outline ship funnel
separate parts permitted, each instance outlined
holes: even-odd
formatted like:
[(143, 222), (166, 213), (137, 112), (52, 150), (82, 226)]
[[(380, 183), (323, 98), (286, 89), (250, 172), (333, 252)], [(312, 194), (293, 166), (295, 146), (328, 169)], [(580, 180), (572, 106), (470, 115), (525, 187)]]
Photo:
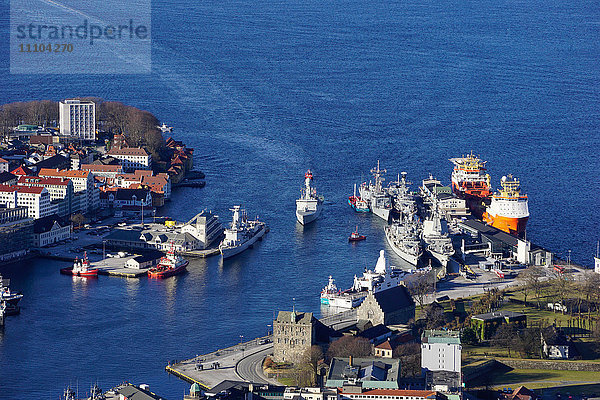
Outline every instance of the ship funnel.
[(380, 250), (380, 255), (377, 261), (376, 267), (375, 268), (375, 272), (379, 274), (383, 274), (386, 273), (386, 263), (385, 252), (384, 250)]
[(507, 178), (506, 176), (503, 176), (501, 179), (502, 182), (506, 182)]

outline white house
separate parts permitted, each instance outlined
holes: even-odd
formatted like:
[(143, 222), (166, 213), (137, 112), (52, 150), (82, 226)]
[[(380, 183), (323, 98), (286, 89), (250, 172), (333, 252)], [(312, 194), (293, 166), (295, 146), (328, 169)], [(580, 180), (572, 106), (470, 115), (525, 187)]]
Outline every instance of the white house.
[(151, 169), (152, 163), (151, 156), (147, 153), (145, 149), (141, 148), (113, 148), (106, 154), (119, 160), (120, 160), (121, 164), (126, 171), (130, 171), (138, 169), (142, 169), (147, 170)]
[(72, 230), (72, 224), (64, 219), (61, 218), (56, 215), (51, 215), (35, 220), (34, 223), (34, 247), (44, 247), (57, 242), (71, 238)]
[(95, 140), (95, 103), (91, 101), (83, 101), (75, 99), (68, 99), (59, 103), (59, 116), (60, 134), (67, 136), (75, 136), (84, 140)]
[(28, 211), (28, 217), (34, 219), (41, 218), (50, 215), (55, 212), (56, 207), (51, 204), (48, 191), (43, 187), (36, 187), (0, 185), (0, 204), (1, 204), (8, 208), (13, 208), (18, 206), (27, 207)]

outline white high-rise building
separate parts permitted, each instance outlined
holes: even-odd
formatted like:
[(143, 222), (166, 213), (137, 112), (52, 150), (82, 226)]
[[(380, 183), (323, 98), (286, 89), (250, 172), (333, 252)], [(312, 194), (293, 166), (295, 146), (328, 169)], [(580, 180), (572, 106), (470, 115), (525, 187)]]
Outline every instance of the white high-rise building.
[(75, 136), (83, 140), (95, 140), (95, 103), (91, 101), (83, 101), (75, 99), (67, 99), (59, 103), (59, 113), (60, 135)]
[(427, 330), (423, 333), (421, 349), (421, 366), (423, 370), (432, 371), (447, 371), (461, 373), (461, 350), (460, 333), (456, 331)]

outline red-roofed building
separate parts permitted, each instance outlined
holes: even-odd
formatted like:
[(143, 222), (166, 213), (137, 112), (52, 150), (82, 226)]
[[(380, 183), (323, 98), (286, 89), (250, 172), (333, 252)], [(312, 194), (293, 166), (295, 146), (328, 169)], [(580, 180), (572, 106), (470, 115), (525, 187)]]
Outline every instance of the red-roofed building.
[(148, 170), (151, 169), (152, 163), (151, 156), (147, 153), (145, 149), (141, 148), (113, 148), (106, 154), (119, 160), (125, 171), (130, 171), (138, 169), (144, 169)]
[(114, 179), (118, 174), (124, 173), (122, 165), (114, 165), (92, 164), (83, 164), (80, 169), (83, 171), (88, 171), (94, 174), (96, 177), (101, 176)]
[(50, 201), (50, 196), (45, 187), (38, 187), (11, 185), (0, 185), (0, 204), (8, 208), (13, 208), (19, 206), (27, 207), (28, 211), (28, 218), (36, 219), (56, 213), (56, 206), (53, 206)]
[(56, 205), (56, 213), (60, 216), (66, 216), (72, 213), (72, 204), (74, 192), (73, 183), (68, 179), (64, 178), (29, 176), (20, 176), (17, 185), (21, 186), (42, 187), (47, 189), (52, 203)]
[(428, 390), (413, 390), (391, 389), (365, 389), (359, 386), (345, 386), (338, 389), (338, 400), (345, 400), (345, 399), (360, 400), (374, 399), (381, 400), (447, 400), (447, 397), (440, 392)]
[(25, 166), (19, 166), (19, 167), (12, 171), (10, 172), (14, 175), (23, 176), (21, 175), (31, 176), (29, 175), (34, 175), (34, 171)]
[(94, 176), (91, 172), (82, 170), (63, 170), (42, 168), (38, 174), (41, 177), (46, 177), (63, 178), (71, 180), (73, 183), (73, 189), (75, 194), (74, 199), (77, 198), (72, 208), (72, 212), (81, 211), (85, 212), (95, 210), (100, 206), (99, 197), (99, 191), (95, 184)]

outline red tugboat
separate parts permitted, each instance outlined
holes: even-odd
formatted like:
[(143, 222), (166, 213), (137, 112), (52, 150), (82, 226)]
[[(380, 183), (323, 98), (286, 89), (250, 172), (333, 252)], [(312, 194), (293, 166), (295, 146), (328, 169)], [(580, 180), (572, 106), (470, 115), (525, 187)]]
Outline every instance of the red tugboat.
[(60, 270), (61, 275), (62, 274), (83, 277), (98, 277), (98, 269), (91, 269), (90, 266), (89, 261), (87, 257), (87, 252), (84, 252), (84, 257), (80, 260), (76, 258), (73, 267), (64, 268)]
[(171, 243), (171, 246), (166, 255), (162, 257), (159, 263), (156, 267), (151, 268), (148, 272), (149, 278), (165, 278), (179, 274), (184, 272), (189, 262), (182, 257), (175, 254), (174, 249), (173, 243)]
[(351, 234), (348, 240), (350, 241), (348, 242), (356, 242), (361, 241), (366, 239), (366, 236), (358, 234), (358, 227), (355, 228), (357, 229), (353, 232)]

